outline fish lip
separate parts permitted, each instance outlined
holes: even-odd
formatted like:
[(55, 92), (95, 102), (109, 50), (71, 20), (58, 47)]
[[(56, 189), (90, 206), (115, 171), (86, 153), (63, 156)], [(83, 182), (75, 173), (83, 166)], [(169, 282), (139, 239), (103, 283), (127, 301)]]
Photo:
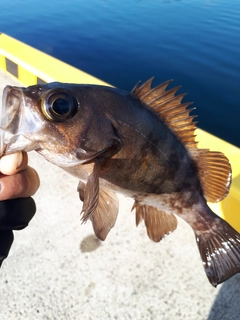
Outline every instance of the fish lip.
[(20, 114), (20, 110), (23, 98), (23, 93), (21, 89), (16, 87), (8, 86), (6, 86), (3, 91), (2, 107), (1, 122), (1, 129), (11, 131), (9, 132), (16, 133), (17, 131), (19, 122)]
[(2, 106), (1, 114), (0, 135), (0, 155), (13, 153), (17, 151), (30, 151), (34, 149), (29, 139), (31, 133), (35, 132), (39, 129), (38, 124), (35, 123), (37, 119), (35, 115), (32, 115), (32, 112), (26, 104), (24, 93), (24, 88), (11, 86), (6, 86), (3, 91)]
[[(10, 140), (10, 136), (13, 136), (16, 132), (18, 127), (19, 121), (19, 109), (21, 105), (22, 97), (22, 93), (18, 88), (7, 85), (4, 89), (3, 92), (2, 101), (0, 129), (0, 156), (1, 156), (6, 153), (6, 149), (8, 149), (7, 145)], [(15, 91), (15, 94), (12, 92)], [(10, 97), (11, 92), (12, 96)]]

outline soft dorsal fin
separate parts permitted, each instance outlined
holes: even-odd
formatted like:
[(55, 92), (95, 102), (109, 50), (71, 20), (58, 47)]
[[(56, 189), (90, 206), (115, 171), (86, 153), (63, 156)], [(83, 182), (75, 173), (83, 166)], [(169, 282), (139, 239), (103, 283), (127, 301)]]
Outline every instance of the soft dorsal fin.
[(203, 189), (206, 200), (212, 202), (216, 202), (221, 200), (228, 194), (231, 182), (231, 167), (227, 158), (220, 152), (211, 152), (208, 150), (197, 149), (197, 144), (194, 133), (196, 128), (196, 122), (192, 120), (197, 116), (191, 116), (189, 115), (192, 110), (187, 108), (191, 103), (180, 103), (185, 95), (185, 94), (175, 95), (177, 91), (180, 87), (176, 87), (172, 89), (166, 90), (167, 86), (173, 81), (171, 80), (167, 81), (153, 88), (151, 86), (153, 79), (153, 77), (140, 86), (136, 85), (132, 91), (135, 96), (148, 106), (154, 110), (176, 135), (189, 151), (196, 163), (198, 168), (199, 176)]
[(166, 90), (167, 86), (173, 81), (171, 80), (167, 81), (151, 89), (151, 84), (153, 80), (153, 77), (140, 86), (136, 85), (132, 91), (133, 94), (149, 107), (153, 109), (159, 116), (169, 127), (177, 136), (184, 145), (188, 148), (197, 148), (197, 142), (195, 141), (195, 137), (194, 132), (196, 128), (196, 123), (192, 120), (197, 116), (189, 116), (190, 112), (195, 109), (186, 109), (192, 103), (180, 103), (185, 95), (186, 94), (182, 94), (175, 96), (175, 94), (181, 86), (172, 89)]
[(192, 149), (190, 152), (196, 163), (197, 163), (199, 176), (203, 189), (206, 200), (210, 202), (216, 202), (220, 201), (225, 198), (229, 191), (231, 183), (231, 166), (226, 156), (220, 152), (216, 152), (210, 151), (206, 149)]
[(172, 232), (177, 228), (177, 220), (175, 216), (171, 213), (168, 213), (164, 211), (154, 207), (143, 204), (141, 204), (136, 201), (135, 202), (132, 209), (136, 209), (136, 225), (137, 225), (143, 220), (144, 220), (147, 231), (149, 238), (155, 242), (158, 242), (163, 238)]

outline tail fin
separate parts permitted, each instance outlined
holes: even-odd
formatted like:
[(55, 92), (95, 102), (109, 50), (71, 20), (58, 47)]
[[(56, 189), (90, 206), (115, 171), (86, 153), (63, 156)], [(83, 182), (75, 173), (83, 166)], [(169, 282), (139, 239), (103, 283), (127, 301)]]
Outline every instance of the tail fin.
[(216, 218), (216, 224), (210, 230), (203, 232), (196, 232), (196, 239), (205, 270), (207, 276), (211, 284), (215, 287), (229, 278), (240, 271), (240, 234), (235, 230), (225, 221), (220, 218)]

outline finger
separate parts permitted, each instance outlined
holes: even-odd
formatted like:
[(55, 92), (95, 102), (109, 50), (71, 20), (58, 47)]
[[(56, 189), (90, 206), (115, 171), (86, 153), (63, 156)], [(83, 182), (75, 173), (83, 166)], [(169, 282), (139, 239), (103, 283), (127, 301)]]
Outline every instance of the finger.
[(39, 188), (40, 182), (39, 177), (36, 171), (32, 168), (28, 166), (24, 171), (16, 173), (15, 175), (5, 176), (7, 175), (0, 174), (0, 201), (10, 199), (22, 197), (27, 197), (31, 196), (36, 193), (37, 189)]
[(1, 172), (6, 175), (12, 175), (16, 173), (26, 169), (28, 162), (28, 157), (26, 152), (18, 152), (13, 154), (4, 156), (0, 159), (0, 172)]

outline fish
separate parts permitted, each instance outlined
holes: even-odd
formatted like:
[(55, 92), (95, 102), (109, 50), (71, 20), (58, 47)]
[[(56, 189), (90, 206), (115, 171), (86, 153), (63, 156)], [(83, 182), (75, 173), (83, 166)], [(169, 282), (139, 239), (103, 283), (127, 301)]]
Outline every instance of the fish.
[(138, 82), (131, 92), (108, 86), (61, 83), (57, 82), (30, 86), (26, 88), (10, 86), (6, 86), (3, 93), (3, 106), (1, 124), (1, 150), (4, 155), (23, 150), (27, 151), (35, 150), (46, 159), (79, 179), (77, 188), (82, 205), (81, 218), (84, 223), (90, 220), (96, 236), (103, 241), (115, 224), (118, 214), (119, 202), (116, 192), (133, 198), (137, 225), (144, 221), (148, 237), (157, 243), (178, 228), (176, 215), (186, 221), (193, 229), (203, 266), (210, 283), (215, 287), (240, 271), (240, 234), (225, 221), (211, 210), (207, 203), (220, 201), (228, 195), (231, 182), (231, 166), (226, 156), (221, 152), (198, 148), (195, 135), (196, 123), (196, 115), (192, 115), (193, 108), (189, 108), (190, 104), (182, 101), (186, 94), (177, 93), (180, 87), (169, 88), (170, 80), (153, 87), (151, 78), (142, 84)]

